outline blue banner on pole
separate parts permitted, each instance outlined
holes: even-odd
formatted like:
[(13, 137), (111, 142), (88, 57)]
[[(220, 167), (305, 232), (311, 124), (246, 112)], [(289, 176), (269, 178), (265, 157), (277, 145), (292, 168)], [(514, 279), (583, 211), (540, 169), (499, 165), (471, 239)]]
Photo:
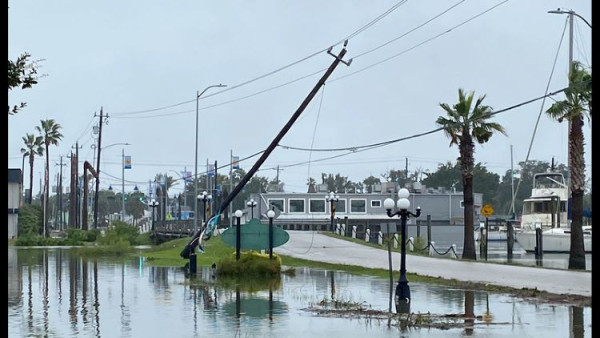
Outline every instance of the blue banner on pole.
[(239, 162), (239, 156), (232, 156), (232, 168), (233, 170), (240, 169)]
[(124, 169), (130, 169), (132, 168), (131, 163), (131, 157), (132, 156), (128, 155), (124, 157)]

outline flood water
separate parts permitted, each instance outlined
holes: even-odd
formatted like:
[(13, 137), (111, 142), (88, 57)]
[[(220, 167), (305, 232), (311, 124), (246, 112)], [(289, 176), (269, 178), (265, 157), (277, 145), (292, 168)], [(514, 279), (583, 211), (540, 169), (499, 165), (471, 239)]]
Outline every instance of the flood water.
[[(540, 260), (536, 260), (534, 253), (528, 253), (515, 241), (513, 245), (512, 257), (509, 261), (507, 253), (507, 241), (490, 241), (488, 244), (488, 256), (487, 260), (491, 262), (508, 262), (515, 264), (530, 266), (540, 266), (548, 268), (568, 269), (568, 265), (569, 253), (545, 253)], [(431, 235), (430, 240), (434, 242), (434, 246), (440, 254), (448, 251), (454, 243), (456, 247), (456, 252), (459, 258), (462, 254), (464, 237), (464, 227), (455, 225), (436, 225), (431, 227), (430, 233)], [(407, 237), (411, 237), (415, 238), (420, 237), (427, 243), (428, 241), (428, 231), (427, 226), (422, 225), (418, 228), (415, 224), (407, 226)], [(586, 262), (586, 270), (592, 271), (592, 253), (585, 254)], [(479, 242), (476, 242), (476, 254), (478, 259), (482, 259), (479, 250)]]
[[(335, 300), (341, 303), (362, 304), (363, 308), (395, 313), (390, 295), (395, 286), (389, 279), (353, 275), (342, 272), (297, 267), (294, 275), (283, 274), (274, 284), (250, 291), (242, 285), (226, 288), (207, 283), (191, 286), (183, 268), (152, 267), (141, 257), (123, 262), (82, 258), (73, 248), (23, 248), (8, 246), (8, 337), (289, 337), (496, 337), (591, 337), (591, 308), (558, 304), (536, 304), (509, 295), (456, 289), (409, 281), (412, 299), (410, 311), (413, 315), (426, 313), (455, 316), (459, 325), (445, 327), (401, 327), (394, 321), (354, 315), (341, 319), (305, 310), (322, 302)], [(209, 268), (199, 268), (197, 280), (209, 281), (213, 278)], [(478, 317), (467, 321), (459, 316), (467, 312)]]

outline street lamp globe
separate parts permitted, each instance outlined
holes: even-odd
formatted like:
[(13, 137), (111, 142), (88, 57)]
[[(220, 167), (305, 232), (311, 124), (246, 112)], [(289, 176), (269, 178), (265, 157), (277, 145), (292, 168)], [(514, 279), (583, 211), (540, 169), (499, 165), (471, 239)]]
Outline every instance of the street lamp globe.
[(390, 210), (390, 211), (394, 208), (395, 204), (393, 199), (389, 198), (388, 198), (384, 200), (384, 207), (386, 210)]
[(397, 201), (397, 205), (398, 209), (403, 210), (407, 210), (410, 206), (410, 201), (406, 198), (401, 198)]
[(274, 218), (275, 216), (275, 212), (273, 210), (269, 210), (268, 212), (267, 210), (267, 217), (270, 218)]
[(398, 191), (398, 197), (399, 199), (408, 198), (410, 194), (408, 189), (404, 188), (403, 188)]
[(243, 214), (243, 212), (242, 211), (238, 209), (239, 210), (236, 210), (234, 214), (236, 216), (234, 217), (241, 218)]

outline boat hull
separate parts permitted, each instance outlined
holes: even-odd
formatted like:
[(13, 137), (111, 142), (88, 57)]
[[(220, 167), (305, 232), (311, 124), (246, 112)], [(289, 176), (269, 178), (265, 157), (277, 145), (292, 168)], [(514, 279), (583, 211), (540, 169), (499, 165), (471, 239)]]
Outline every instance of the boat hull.
[[(542, 232), (542, 244), (543, 252), (554, 253), (570, 253), (570, 233), (558, 232), (551, 230)], [(514, 235), (519, 245), (527, 252), (535, 252), (536, 244), (536, 231), (522, 231)], [(584, 234), (584, 250), (587, 254), (592, 252), (592, 244), (591, 235)]]

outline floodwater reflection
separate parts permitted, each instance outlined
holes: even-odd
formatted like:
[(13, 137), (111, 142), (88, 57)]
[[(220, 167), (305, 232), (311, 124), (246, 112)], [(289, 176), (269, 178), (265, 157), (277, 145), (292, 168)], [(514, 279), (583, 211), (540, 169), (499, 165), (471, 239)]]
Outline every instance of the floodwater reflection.
[[(400, 337), (527, 336), (562, 337), (591, 337), (591, 307), (577, 307), (561, 304), (537, 304), (509, 295), (451, 288), (415, 282), (411, 282), (411, 318), (422, 318), (420, 325), (400, 326), (392, 313), (391, 298), (395, 283), (387, 279), (353, 275), (342, 272), (297, 267), (294, 274), (283, 274), (276, 281), (253, 283), (247, 279), (234, 283), (214, 278), (210, 267), (200, 269), (193, 281), (186, 277), (184, 268), (152, 267), (140, 258), (124, 262), (82, 257), (71, 248), (17, 248), (9, 246), (8, 263), (8, 337), (34, 336), (153, 337), (175, 336), (180, 337), (329, 337), (337, 336)], [(347, 311), (355, 306), (363, 310), (357, 312)], [(318, 310), (328, 306), (334, 312)]]

